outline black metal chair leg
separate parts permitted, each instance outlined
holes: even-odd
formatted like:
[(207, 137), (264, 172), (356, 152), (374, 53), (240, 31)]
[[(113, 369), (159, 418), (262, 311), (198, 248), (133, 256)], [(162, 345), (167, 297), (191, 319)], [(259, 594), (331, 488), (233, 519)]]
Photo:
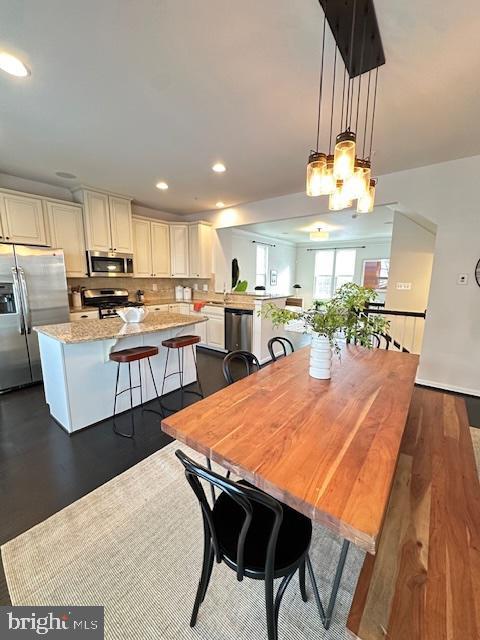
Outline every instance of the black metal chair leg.
[(305, 559), (301, 565), (300, 564), (299, 571), (299, 581), (301, 596), (303, 601), (306, 602), (308, 601), (308, 597), (306, 589), (306, 566)]
[(116, 406), (118, 387), (120, 368), (120, 363), (118, 363), (117, 366), (116, 380), (115, 391), (114, 401), (113, 416), (113, 432), (118, 433), (116, 429), (116, 424), (115, 420), (116, 414)]
[(151, 363), (150, 358), (147, 358), (148, 363), (152, 381), (154, 387), (155, 395), (159, 404), (160, 412), (151, 408), (147, 407), (143, 409), (143, 405), (142, 408), (144, 411), (154, 413), (161, 416), (163, 420), (166, 417), (164, 412), (164, 408), (161, 402), (161, 398), (159, 397), (157, 388), (153, 372)]
[(284, 594), (290, 582), (293, 577), (294, 573), (284, 577), (278, 589), (275, 599), (275, 605), (274, 603), (275, 611), (275, 621), (277, 632), (278, 634), (278, 620), (280, 605)]
[(197, 380), (197, 384), (200, 391), (200, 397), (205, 398), (204, 394), (200, 379), (197, 362), (196, 351), (195, 345), (191, 345), (195, 368)]
[(277, 640), (277, 630), (275, 613), (274, 598), (274, 591), (273, 576), (265, 577), (265, 596), (266, 614), (267, 628), (268, 640)]
[(203, 557), (202, 570), (198, 586), (194, 605), (190, 622), (190, 626), (194, 627), (196, 623), (200, 605), (204, 600), (211, 573), (210, 565), (213, 565), (213, 549), (210, 538), (210, 533), (204, 523), (204, 552)]
[(178, 358), (179, 376), (181, 392), (181, 409), (185, 408), (184, 407), (184, 397), (183, 376), (183, 348), (180, 348), (177, 350), (178, 354)]
[(135, 432), (135, 426), (133, 410), (133, 393), (131, 377), (131, 364), (129, 361), (128, 366), (129, 379), (130, 393), (130, 413), (132, 432), (132, 436), (131, 436), (133, 439)]
[[(212, 505), (214, 505), (216, 500), (215, 491), (213, 484), (209, 483), (210, 485), (211, 492), (212, 498)], [(206, 459), (207, 467), (211, 472), (212, 470), (212, 468), (210, 459), (207, 457)]]
[(142, 380), (141, 369), (140, 360), (138, 360), (138, 369), (139, 381), (140, 401), (141, 410), (143, 411), (143, 401), (142, 384)]
[(160, 397), (160, 404), (162, 412), (162, 417), (164, 418), (166, 417), (164, 408), (161, 401), (161, 398), (163, 398), (164, 392), (165, 381), (167, 377), (168, 364), (169, 358), (170, 348), (167, 348), (167, 354), (166, 358), (164, 374), (162, 383), (162, 387)]
[[(118, 393), (118, 389), (120, 368), (120, 362), (117, 366), (117, 371), (115, 391), (114, 405), (113, 422), (113, 430), (115, 434), (123, 437), (133, 439), (134, 437), (134, 424), (133, 409), (131, 381), (130, 370), (130, 362), (129, 365), (129, 373), (130, 393), (131, 407), (130, 411), (132, 428), (132, 433), (125, 433), (117, 429), (116, 422), (116, 404), (117, 398), (122, 392)], [(123, 391), (129, 391), (127, 389)]]

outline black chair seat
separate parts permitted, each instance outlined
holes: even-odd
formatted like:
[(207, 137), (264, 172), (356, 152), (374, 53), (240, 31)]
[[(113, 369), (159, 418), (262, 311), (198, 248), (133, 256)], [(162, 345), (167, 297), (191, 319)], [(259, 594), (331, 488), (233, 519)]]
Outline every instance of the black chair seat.
[[(287, 575), (292, 571), (291, 567), (298, 562), (300, 558), (306, 554), (310, 544), (312, 532), (312, 525), (309, 519), (286, 505), (282, 505), (283, 509), (283, 518), (276, 545), (274, 572), (276, 578)], [(274, 520), (274, 515), (271, 510), (259, 503), (253, 503), (253, 518), (246, 538), (244, 551), (245, 575), (255, 579), (264, 579), (267, 547)], [(225, 493), (221, 493), (215, 503), (213, 510), (213, 516), (215, 528), (218, 538), (218, 542), (226, 562), (231, 568), (236, 569), (237, 548), (238, 538), (245, 519), (245, 513), (241, 506)], [(239, 484), (250, 487), (249, 483), (240, 480)]]

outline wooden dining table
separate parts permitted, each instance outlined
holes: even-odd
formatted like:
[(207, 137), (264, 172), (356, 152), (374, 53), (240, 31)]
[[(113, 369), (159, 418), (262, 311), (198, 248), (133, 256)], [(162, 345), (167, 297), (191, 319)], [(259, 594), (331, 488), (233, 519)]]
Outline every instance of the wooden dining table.
[(388, 503), (418, 366), (418, 355), (347, 345), (342, 348), (340, 357), (334, 356), (331, 380), (318, 380), (309, 376), (309, 349), (305, 348), (266, 366), (259, 371), (164, 419), (161, 426), (165, 432), (352, 543), (372, 554), (376, 553)]

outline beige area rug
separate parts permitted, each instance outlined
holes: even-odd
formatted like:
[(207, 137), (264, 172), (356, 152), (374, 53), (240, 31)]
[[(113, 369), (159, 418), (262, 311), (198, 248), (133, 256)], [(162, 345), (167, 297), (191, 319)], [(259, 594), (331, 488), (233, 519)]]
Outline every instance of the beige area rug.
[(480, 428), (470, 427), (470, 431), (472, 439), (475, 457), (476, 459), (477, 469), (480, 478)]
[[(2, 547), (2, 554), (10, 595), (14, 605), (105, 605), (106, 639), (229, 640), (267, 640), (262, 582), (245, 579), (239, 584), (233, 572), (224, 565), (215, 565), (210, 586), (194, 629), (190, 629), (189, 622), (201, 566), (203, 534), (198, 504), (174, 455), (178, 443), (173, 443)], [(302, 603), (296, 576), (292, 581), (282, 601), (279, 624), (279, 640), (331, 639), (338, 640), (347, 638), (345, 624), (364, 555), (351, 545), (347, 560), (331, 628), (327, 633), (320, 622), (308, 581), (309, 603)], [(322, 597), (329, 591), (340, 550), (341, 541), (315, 526), (311, 555)], [(182, 447), (195, 458), (199, 456)]]

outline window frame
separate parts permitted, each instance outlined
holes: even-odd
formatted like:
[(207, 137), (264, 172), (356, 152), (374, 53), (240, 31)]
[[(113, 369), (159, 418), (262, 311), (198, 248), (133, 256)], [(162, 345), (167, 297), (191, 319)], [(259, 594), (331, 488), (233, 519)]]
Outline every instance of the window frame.
[[(333, 252), (332, 271), (330, 275), (324, 274), (317, 275), (316, 268), (316, 254), (315, 257), (313, 291), (313, 300), (320, 300), (325, 299), (316, 295), (317, 287), (317, 277), (330, 277), (330, 294), (328, 300), (332, 298), (337, 290), (337, 281), (338, 277), (351, 277), (350, 283), (354, 281), (357, 256), (357, 249), (347, 247), (343, 248), (329, 248), (325, 247), (325, 249), (315, 249), (315, 254), (320, 251), (326, 251)], [(353, 251), (354, 255), (353, 268), (352, 274), (336, 274), (337, 260), (337, 254), (342, 251)]]

